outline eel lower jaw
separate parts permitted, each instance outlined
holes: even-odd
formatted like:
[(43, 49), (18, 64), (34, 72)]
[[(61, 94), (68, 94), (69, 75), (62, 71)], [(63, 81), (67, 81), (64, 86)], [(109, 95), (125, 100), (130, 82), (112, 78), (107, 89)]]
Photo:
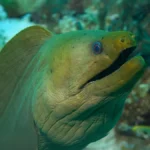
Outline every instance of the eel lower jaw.
[(80, 85), (80, 89), (83, 89), (85, 86), (98, 80), (100, 80), (105, 77), (111, 74), (120, 68), (121, 66), (134, 57), (138, 55), (139, 54), (135, 54), (134, 51), (136, 47), (137, 46), (132, 46), (134, 47), (130, 47), (123, 50), (115, 61), (107, 68), (101, 72), (97, 74), (93, 77), (90, 79), (85, 83), (81, 86)]

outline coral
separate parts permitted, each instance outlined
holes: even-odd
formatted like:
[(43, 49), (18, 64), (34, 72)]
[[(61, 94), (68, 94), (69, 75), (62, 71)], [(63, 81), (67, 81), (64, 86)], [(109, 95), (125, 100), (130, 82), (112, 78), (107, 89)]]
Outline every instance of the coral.
[[(143, 77), (137, 84), (132, 91), (130, 95), (127, 100), (123, 114), (116, 128), (117, 133), (121, 134), (122, 135), (131, 136), (141, 138), (150, 141), (150, 133), (149, 135), (150, 130), (150, 119), (149, 121), (150, 115), (150, 75), (150, 69), (147, 69)], [(149, 130), (147, 130), (148, 128)]]
[[(144, 75), (142, 79), (140, 80), (131, 93), (129, 97), (131, 99), (132, 103), (128, 104), (126, 104), (124, 112), (122, 118), (122, 120), (127, 120), (129, 125), (135, 125), (145, 123), (142, 120), (142, 115), (147, 114), (149, 112), (150, 112), (150, 81), (149, 74), (150, 76), (150, 69), (147, 69), (147, 70)], [(133, 115), (130, 115), (131, 114)]]
[(50, 0), (46, 0), (45, 4), (40, 7), (39, 10), (40, 11), (36, 11), (31, 14), (31, 20), (37, 23), (43, 23), (49, 25), (56, 24), (55, 18), (54, 20), (53, 18), (53, 14), (57, 14), (57, 17), (58, 15), (60, 20), (60, 18), (63, 14), (63, 10), (65, 9), (65, 4), (69, 1), (67, 0), (56, 0), (54, 1)]
[(0, 2), (1, 6), (2, 4), (3, 6), (7, 12), (9, 16), (9, 17), (13, 17), (23, 15), (27, 13), (33, 12), (37, 10), (44, 4), (46, 0), (1, 0)]
[(85, 0), (80, 1), (82, 0), (72, 0), (70, 1), (69, 1), (68, 5), (70, 6), (68, 6), (70, 10), (74, 10), (76, 12), (74, 13), (80, 14), (84, 13), (85, 7), (84, 5), (85, 1)]

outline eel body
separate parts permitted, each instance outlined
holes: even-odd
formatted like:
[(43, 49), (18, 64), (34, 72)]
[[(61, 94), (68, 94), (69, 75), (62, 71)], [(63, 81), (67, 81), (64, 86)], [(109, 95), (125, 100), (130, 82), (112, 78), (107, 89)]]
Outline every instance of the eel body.
[(7, 43), (0, 53), (0, 149), (5, 150), (72, 150), (81, 150), (90, 143), (102, 138), (114, 127), (121, 115), (125, 100), (136, 83), (143, 73), (145, 68), (145, 62), (141, 55), (130, 56), (136, 46), (136, 42), (133, 34), (129, 32), (125, 31), (108, 32), (99, 30), (95, 31), (87, 31), (87, 30), (71, 32), (59, 35), (55, 35), (43, 28), (38, 26), (34, 26), (23, 30), (19, 33)]

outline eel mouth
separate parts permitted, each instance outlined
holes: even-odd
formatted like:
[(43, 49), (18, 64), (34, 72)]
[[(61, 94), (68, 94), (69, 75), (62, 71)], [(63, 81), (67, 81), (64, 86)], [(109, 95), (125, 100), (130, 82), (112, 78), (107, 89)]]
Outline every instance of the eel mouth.
[(135, 56), (137, 54), (132, 55), (133, 51), (135, 50), (136, 46), (134, 46), (123, 50), (115, 61), (107, 68), (101, 72), (97, 74), (93, 77), (90, 79), (80, 87), (82, 88), (86, 87), (84, 86), (91, 82), (102, 79), (103, 78), (116, 71), (117, 70), (126, 62), (131, 58)]

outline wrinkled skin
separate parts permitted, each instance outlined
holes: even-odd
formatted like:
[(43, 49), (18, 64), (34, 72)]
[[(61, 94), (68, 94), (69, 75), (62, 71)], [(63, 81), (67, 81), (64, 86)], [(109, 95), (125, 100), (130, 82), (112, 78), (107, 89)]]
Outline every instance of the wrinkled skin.
[[(45, 73), (44, 80), (41, 84), (38, 93), (36, 97), (37, 101), (33, 105), (33, 112), (35, 121), (37, 126), (40, 130), (41, 135), (47, 138), (48, 141), (53, 144), (54, 149), (63, 149), (67, 150), (77, 149), (75, 150), (81, 149), (88, 144), (105, 136), (108, 132), (117, 122), (121, 114), (125, 100), (135, 83), (141, 75), (144, 64), (144, 61), (141, 56), (133, 58), (127, 62), (119, 69), (105, 77), (87, 84), (85, 84), (88, 80), (111, 65), (117, 58), (121, 52), (125, 49), (136, 45), (133, 34), (126, 32), (117, 32), (109, 33), (101, 31), (91, 32), (93, 31), (81, 31), (83, 32), (69, 33), (64, 36), (60, 35), (52, 38), (41, 48), (52, 54), (47, 54), (47, 58), (43, 63), (47, 64), (49, 61), (47, 72)], [(92, 44), (97, 41), (101, 41), (103, 46), (103, 52), (97, 55), (92, 52)], [(58, 44), (50, 44), (57, 40)], [(120, 42), (123, 37), (124, 42)], [(43, 147), (39, 149), (44, 149)]]
[[(15, 71), (18, 71), (14, 77), (16, 82), (15, 83), (11, 83), (7, 90), (9, 89), (10, 97), (6, 95), (2, 88), (0, 90), (4, 92), (0, 96), (5, 100), (12, 98), (4, 114), (0, 112), (1, 119), (0, 117), (0, 138), (5, 137), (9, 142), (5, 141), (5, 143), (0, 141), (0, 146), (5, 148), (2, 150), (9, 150), (13, 147), (14, 150), (26, 149), (31, 150), (35, 149), (42, 150), (80, 150), (87, 146), (88, 144), (104, 137), (114, 126), (121, 115), (126, 97), (127, 97), (134, 85), (141, 76), (145, 67), (145, 60), (140, 56), (135, 56), (126, 62), (117, 69), (111, 72), (103, 74), (102, 78), (98, 78), (91, 81), (93, 77), (102, 72), (113, 64), (120, 54), (128, 48), (136, 46), (136, 43), (134, 37), (130, 32), (122, 31), (115, 32), (93, 31), (77, 31), (59, 35), (55, 35), (45, 40), (42, 35), (48, 37), (51, 35), (40, 28), (36, 27), (36, 33), (33, 26), (33, 28), (27, 30), (31, 31), (26, 33), (20, 33), (22, 39), (28, 37), (25, 45), (21, 44), (25, 48), (29, 47), (29, 53), (25, 53), (23, 59), (31, 58), (30, 59), (27, 64), (25, 59), (22, 64), (22, 59), (12, 66), (21, 66), (18, 70), (15, 67)], [(10, 47), (13, 42), (13, 39), (9, 46), (2, 50), (0, 57), (0, 64), (4, 62), (0, 67), (2, 67), (7, 64), (5, 52)], [(96, 55), (93, 50), (93, 44), (98, 41), (100, 41), (102, 45), (102, 51)], [(4, 81), (9, 78), (4, 76), (8, 75), (7, 70), (0, 74)], [(16, 50), (16, 56), (20, 51), (19, 57), (21, 57), (21, 52), (22, 46), (19, 46), (20, 50)], [(21, 41), (16, 40), (16, 44), (12, 45), (16, 48)], [(14, 91), (9, 88), (11, 85), (14, 89), (14, 84), (17, 84)], [(32, 56), (30, 51), (35, 48), (36, 50)], [(33, 144), (32, 140), (37, 138), (38, 142)], [(41, 31), (41, 39), (38, 39), (38, 35)], [(30, 40), (30, 33), (36, 36), (32, 36), (32, 40)], [(44, 41), (38, 46), (40, 40)], [(4, 134), (9, 131), (8, 136)], [(10, 68), (8, 63), (8, 71)], [(11, 121), (11, 125), (7, 124)], [(12, 82), (11, 77), (9, 82)], [(15, 146), (17, 142), (18, 147)], [(20, 38), (19, 36), (14, 39)], [(5, 59), (1, 61), (3, 57)], [(12, 145), (11, 147), (6, 145)]]

